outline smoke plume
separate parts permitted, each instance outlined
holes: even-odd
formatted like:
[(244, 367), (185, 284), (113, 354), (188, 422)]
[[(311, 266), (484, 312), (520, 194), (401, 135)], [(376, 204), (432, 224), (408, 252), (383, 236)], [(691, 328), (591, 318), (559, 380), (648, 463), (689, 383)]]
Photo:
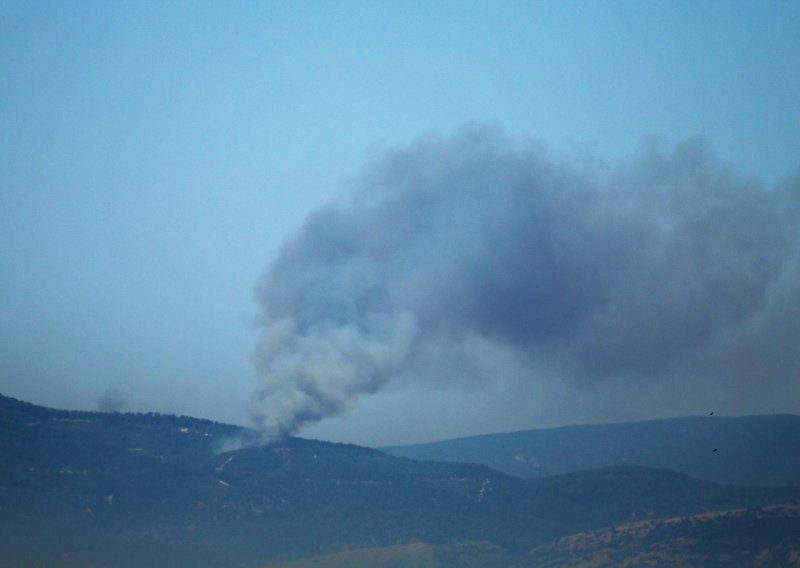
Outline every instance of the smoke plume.
[(97, 400), (97, 409), (101, 412), (115, 413), (122, 412), (125, 407), (125, 402), (122, 394), (117, 388), (107, 388)]
[(450, 138), (427, 136), (407, 147), (388, 150), (368, 165), (345, 199), (312, 212), (296, 235), (286, 242), (259, 282), (257, 293), (264, 330), (254, 356), (259, 383), (250, 408), (251, 417), (268, 441), (291, 435), (302, 426), (345, 411), (361, 395), (376, 392), (391, 380), (491, 381), (484, 365), (472, 364), (474, 344), (512, 351), (530, 369), (526, 380), (535, 381), (540, 372), (556, 373), (577, 385), (616, 380), (665, 381), (678, 375), (743, 383), (762, 380), (778, 386), (800, 372), (796, 346), (800, 337), (800, 292), (798, 234), (799, 179), (771, 189), (719, 161), (697, 140), (669, 148), (650, 141), (632, 158), (612, 165), (552, 157), (541, 143), (513, 141), (496, 129), (469, 125)]

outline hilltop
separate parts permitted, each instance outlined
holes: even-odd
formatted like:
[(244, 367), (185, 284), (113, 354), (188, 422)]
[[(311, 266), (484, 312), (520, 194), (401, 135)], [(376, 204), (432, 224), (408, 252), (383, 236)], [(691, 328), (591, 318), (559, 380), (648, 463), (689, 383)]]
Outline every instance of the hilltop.
[(735, 418), (710, 415), (613, 424), (574, 426), (493, 434), (453, 439), (432, 443), (381, 448), (392, 455), (427, 460), (480, 463), (514, 476), (536, 478), (595, 468), (623, 465), (639, 465), (647, 467), (671, 469), (699, 479), (729, 484), (782, 486), (800, 483), (800, 416), (790, 415), (747, 416)]

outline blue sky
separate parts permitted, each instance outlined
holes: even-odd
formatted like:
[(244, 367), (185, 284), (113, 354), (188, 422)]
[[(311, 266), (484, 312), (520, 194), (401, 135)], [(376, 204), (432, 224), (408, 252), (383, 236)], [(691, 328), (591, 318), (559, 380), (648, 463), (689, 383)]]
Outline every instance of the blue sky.
[[(699, 135), (723, 161), (773, 184), (800, 167), (800, 5), (794, 2), (26, 2), (0, 3), (0, 336), (0, 393), (51, 406), (92, 409), (107, 388), (119, 390), (128, 409), (189, 414), (243, 424), (254, 383), (251, 354), (256, 343), (254, 285), (283, 240), (295, 232), (309, 212), (342, 194), (368, 159), (429, 132), (450, 133), (470, 121), (500, 126), (514, 136), (541, 139), (557, 152), (614, 161), (630, 155), (649, 136), (661, 136), (670, 144)], [(395, 387), (360, 402), (348, 415), (321, 422), (306, 434), (376, 444), (582, 421), (645, 418), (625, 405), (592, 413), (590, 401), (574, 401), (583, 414), (554, 409), (570, 398), (567, 387), (549, 385), (528, 404), (509, 394)], [(689, 414), (702, 409), (676, 403), (661, 414)], [(738, 406), (730, 412), (766, 412), (771, 408)]]

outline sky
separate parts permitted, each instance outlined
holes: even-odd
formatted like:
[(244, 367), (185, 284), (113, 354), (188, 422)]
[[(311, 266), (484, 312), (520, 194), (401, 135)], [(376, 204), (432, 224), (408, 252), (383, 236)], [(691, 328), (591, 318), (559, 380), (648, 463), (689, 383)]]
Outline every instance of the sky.
[(76, 409), (115, 408), (191, 415), (261, 428), (269, 436), (291, 434), (371, 445), (407, 443), (507, 430), (697, 414), (800, 413), (800, 365), (793, 347), (800, 334), (796, 219), (800, 157), (800, 5), (794, 2), (28, 2), (0, 1), (0, 380), (0, 393), (47, 406)]

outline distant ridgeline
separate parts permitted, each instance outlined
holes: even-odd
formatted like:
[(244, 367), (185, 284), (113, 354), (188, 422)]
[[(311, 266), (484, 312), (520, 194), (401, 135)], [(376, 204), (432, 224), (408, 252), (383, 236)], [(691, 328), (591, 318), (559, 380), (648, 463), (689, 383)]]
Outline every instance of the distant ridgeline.
[(565, 427), (476, 436), (425, 444), (381, 448), (389, 454), (416, 459), (479, 463), (518, 477), (540, 477), (614, 465), (637, 465), (675, 470), (699, 479), (729, 484), (783, 486), (800, 484), (800, 415), (770, 415), (733, 418), (711, 416), (679, 418), (626, 423)]
[[(770, 531), (751, 531), (754, 539), (736, 541), (741, 559), (769, 550), (775, 563), (800, 549), (799, 488), (732, 487), (700, 481), (672, 471), (634, 466), (611, 467), (535, 479), (514, 478), (479, 464), (419, 462), (362, 447), (293, 438), (277, 444), (219, 451), (243, 431), (238, 427), (186, 417), (52, 410), (0, 396), (0, 565), (107, 566), (167, 565), (172, 566), (370, 566), (477, 566), (538, 565), (544, 558), (557, 564), (576, 557), (569, 536), (583, 543), (609, 526), (739, 509), (753, 512), (721, 514), (717, 517), (738, 527), (768, 526)], [(700, 538), (692, 552), (712, 564), (723, 547), (719, 539), (706, 543)], [(696, 523), (671, 521), (669, 536), (684, 543)], [(638, 531), (627, 530), (623, 551), (638, 553), (655, 543), (634, 541)]]

